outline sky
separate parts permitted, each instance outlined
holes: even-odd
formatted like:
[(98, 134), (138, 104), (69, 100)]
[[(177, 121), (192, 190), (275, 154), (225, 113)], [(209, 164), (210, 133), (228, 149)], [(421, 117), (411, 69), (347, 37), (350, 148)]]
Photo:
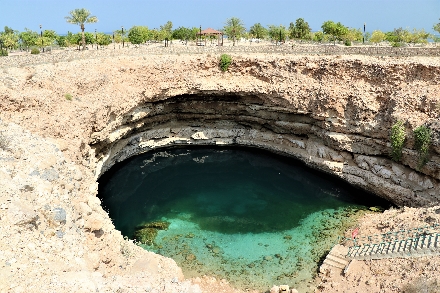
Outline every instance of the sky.
[(45, 29), (53, 30), (60, 34), (65, 34), (69, 31), (74, 32), (80, 32), (79, 27), (66, 22), (64, 18), (72, 10), (78, 8), (86, 8), (99, 19), (98, 23), (85, 25), (86, 31), (112, 32), (122, 27), (126, 29), (136, 25), (147, 26), (151, 29), (158, 28), (169, 20), (173, 22), (173, 29), (182, 26), (221, 29), (228, 18), (239, 17), (247, 28), (256, 23), (260, 23), (264, 26), (271, 25), (283, 25), (287, 26), (298, 18), (302, 18), (309, 23), (313, 31), (318, 31), (324, 21), (330, 20), (340, 22), (346, 26), (361, 29), (366, 22), (366, 31), (372, 32), (374, 30), (391, 31), (395, 28), (422, 29), (434, 34), (433, 25), (440, 22), (440, 0), (301, 0), (173, 0), (74, 0), (0, 0), (0, 31), (6, 26), (22, 32), (25, 27), (35, 31), (40, 31), (39, 24)]

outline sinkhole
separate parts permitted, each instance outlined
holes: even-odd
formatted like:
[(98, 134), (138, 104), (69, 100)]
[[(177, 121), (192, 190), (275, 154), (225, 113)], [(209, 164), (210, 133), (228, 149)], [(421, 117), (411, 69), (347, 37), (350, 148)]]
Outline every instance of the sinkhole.
[[(265, 291), (274, 284), (286, 284), (299, 288), (312, 281), (317, 271), (320, 260), (345, 230), (355, 225), (357, 217), (365, 210), (372, 206), (389, 207), (390, 203), (374, 195), (355, 188), (337, 178), (310, 168), (295, 159), (281, 156), (258, 149), (246, 148), (195, 147), (162, 149), (136, 156), (114, 166), (99, 179), (99, 197), (117, 229), (125, 236), (142, 242), (141, 246), (146, 249), (174, 259), (181, 268), (186, 278), (208, 275), (226, 279), (234, 286), (243, 289), (250, 288)], [(302, 292), (307, 292), (306, 286)]]

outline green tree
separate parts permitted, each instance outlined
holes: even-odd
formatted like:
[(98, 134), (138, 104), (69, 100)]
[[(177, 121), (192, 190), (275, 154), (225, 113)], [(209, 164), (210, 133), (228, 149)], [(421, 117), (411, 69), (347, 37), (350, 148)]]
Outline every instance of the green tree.
[(252, 37), (259, 39), (264, 39), (267, 37), (268, 33), (267, 29), (260, 24), (261, 23), (257, 23), (250, 27), (249, 33), (253, 36)]
[(12, 33), (8, 31), (9, 32), (4, 32), (0, 33), (0, 42), (1, 40), (3, 44), (2, 46), (10, 50), (17, 48), (19, 43), (19, 38), (18, 34), (14, 32)]
[(141, 26), (140, 28), (144, 41), (144, 42), (150, 40), (151, 38), (151, 32), (148, 28), (147, 26)]
[(15, 32), (13, 29), (7, 26), (5, 26), (4, 29), (4, 33), (7, 34), (14, 34)]
[(151, 36), (152, 40), (157, 41), (155, 42), (160, 42), (166, 39), (167, 35), (165, 31), (161, 30), (153, 29), (151, 32)]
[(396, 29), (395, 29), (391, 32), (387, 32), (385, 37), (385, 41), (386, 40), (392, 43), (400, 43), (404, 42), (405, 36), (409, 32), (401, 27)]
[(141, 44), (145, 42), (148, 35), (147, 33), (144, 33), (144, 27), (138, 26), (134, 26), (129, 30), (128, 35), (128, 39), (130, 42), (131, 43), (137, 45)]
[(292, 38), (299, 39), (311, 39), (311, 29), (308, 23), (302, 18), (298, 18), (295, 22), (296, 23), (290, 23), (289, 28), (290, 37)]
[(321, 28), (322, 28), (324, 34), (326, 34), (331, 35), (334, 43), (335, 45), (336, 40), (342, 40), (342, 39), (348, 32), (348, 28), (341, 24), (340, 22), (336, 23), (332, 21), (327, 21), (322, 24)]
[(74, 34), (71, 32), (69, 30), (66, 36), (66, 46), (68, 46), (77, 45), (78, 43), (77, 44), (76, 34)]
[(37, 46), (44, 47), (51, 46), (53, 44), (53, 40), (48, 37), (42, 36), (44, 37), (39, 37), (37, 41)]
[(429, 32), (428, 34), (424, 29), (417, 30), (419, 29), (413, 29), (413, 31), (411, 32), (407, 30), (406, 30), (404, 35), (403, 38), (406, 43), (410, 43), (414, 44), (419, 43), (424, 43), (424, 44), (428, 43), (428, 39), (430, 36)]
[(116, 30), (113, 32), (114, 36), (114, 39), (116, 43), (122, 43), (123, 39), (125, 41), (123, 42), (128, 41), (128, 38), (126, 36), (126, 30), (122, 31), (122, 29), (120, 30)]
[(167, 23), (163, 25), (160, 26), (160, 28), (162, 40), (167, 39), (169, 40), (172, 39), (172, 29), (173, 25), (171, 21), (167, 21)]
[(323, 42), (321, 41), (325, 40), (325, 34), (321, 31), (317, 31), (319, 32), (312, 33), (312, 40), (316, 41), (317, 42)]
[(89, 32), (85, 32), (83, 35), (83, 33), (71, 34), (72, 35), (68, 36), (69, 44), (82, 45), (83, 45), (83, 39), (86, 45), (87, 45), (95, 43), (95, 35)]
[(274, 41), (280, 41), (284, 42), (287, 38), (289, 32), (284, 25), (274, 26), (276, 25), (269, 25), (268, 34), (270, 38)]
[(20, 33), (19, 36), (19, 40), (22, 45), (27, 49), (32, 46), (36, 46), (37, 45), (37, 41), (39, 37), (39, 36), (38, 32), (30, 30), (26, 28), (25, 27), (25, 31)]
[(186, 45), (189, 40), (196, 40), (197, 38), (197, 34), (199, 31), (199, 29), (195, 27), (192, 28), (180, 27), (173, 31), (172, 38), (174, 39), (178, 39), (186, 42)]
[(385, 40), (386, 34), (379, 30), (374, 30), (371, 36), (370, 41), (376, 44), (377, 44)]
[(102, 33), (97, 33), (96, 37), (97, 39), (97, 44), (101, 46), (106, 46), (112, 43), (112, 37), (110, 35)]
[(197, 40), (198, 34), (200, 31), (200, 29), (196, 27), (194, 27), (190, 30), (192, 31), (191, 34), (191, 40), (195, 40), (193, 41)]
[(236, 39), (241, 37), (244, 33), (246, 30), (243, 23), (240, 19), (236, 17), (232, 17), (232, 18), (227, 19), (224, 29), (223, 29), (226, 35), (233, 40), (233, 46), (235, 46)]
[(173, 39), (182, 40), (182, 41), (190, 39), (189, 38), (191, 33), (191, 29), (184, 27), (180, 27), (176, 29), (174, 29), (172, 35)]
[(371, 33), (369, 32), (365, 32), (364, 36), (365, 42), (369, 42), (371, 38)]
[(58, 35), (55, 31), (51, 30), (44, 30), (43, 33), (43, 37), (45, 37), (49, 39), (50, 41), (51, 39), (51, 43), (55, 42), (56, 38), (57, 40)]
[(360, 29), (350, 28), (349, 28), (344, 38), (350, 41), (351, 42), (356, 41), (360, 42), (362, 41), (363, 35)]
[(58, 36), (55, 41), (56, 44), (61, 47), (68, 47), (69, 44), (67, 36)]
[(73, 24), (80, 25), (81, 30), (82, 34), (82, 42), (83, 50), (85, 49), (86, 43), (86, 38), (84, 32), (85, 28), (84, 24), (87, 23), (96, 23), (98, 20), (96, 16), (91, 16), (91, 12), (86, 9), (82, 8), (80, 9), (76, 9), (69, 12), (71, 16), (66, 16), (65, 18), (67, 22)]
[(440, 34), (440, 22), (436, 24), (433, 26), (433, 28), (434, 30)]

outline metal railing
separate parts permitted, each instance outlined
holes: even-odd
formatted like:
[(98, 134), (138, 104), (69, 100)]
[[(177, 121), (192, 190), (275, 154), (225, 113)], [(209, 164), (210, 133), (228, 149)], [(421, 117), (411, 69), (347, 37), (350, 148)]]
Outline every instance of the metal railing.
[(435, 224), (433, 225), (387, 232), (385, 233), (361, 236), (355, 238), (339, 237), (339, 243), (353, 242), (353, 245), (350, 246), (346, 257), (350, 259), (376, 259), (398, 257), (405, 257), (440, 254), (440, 224)]

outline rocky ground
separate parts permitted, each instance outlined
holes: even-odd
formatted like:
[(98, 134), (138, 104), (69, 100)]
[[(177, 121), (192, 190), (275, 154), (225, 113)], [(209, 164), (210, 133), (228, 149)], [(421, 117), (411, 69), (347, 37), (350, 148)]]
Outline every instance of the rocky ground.
[[(320, 282), (318, 286), (318, 292), (404, 292), (410, 293), (421, 292), (439, 292), (440, 284), (438, 268), (440, 264), (440, 255), (431, 255), (427, 256), (410, 258), (401, 258), (361, 261), (354, 260), (350, 266), (347, 274), (333, 273), (320, 274), (317, 280)], [(363, 235), (370, 235), (392, 231), (398, 231), (402, 229), (416, 228), (440, 223), (440, 206), (428, 208), (393, 208), (382, 213), (374, 214), (366, 214), (359, 222), (360, 229), (359, 237)], [(347, 231), (346, 237), (351, 237), (351, 231)]]
[[(409, 128), (425, 122), (434, 123), (438, 118), (440, 62), (435, 58), (382, 58), (358, 56), (312, 57), (296, 56), (290, 57), (251, 55), (235, 56), (236, 63), (230, 72), (223, 74), (217, 69), (217, 56), (158, 56), (102, 58), (3, 68), (0, 83), (0, 292), (241, 292), (234, 289), (224, 280), (217, 280), (208, 276), (186, 280), (174, 261), (143, 250), (125, 239), (115, 229), (97, 197), (96, 162), (90, 146), (101, 135), (112, 135), (109, 125), (142, 103), (193, 92), (236, 92), (264, 95), (272, 99), (283, 98), (301, 112), (308, 113), (324, 123), (336, 123), (336, 130), (351, 128), (359, 132), (375, 132), (375, 124), (384, 122), (389, 127), (391, 117), (406, 119)], [(316, 292), (402, 292), (423, 292), (423, 287), (435, 286), (440, 257), (433, 256), (413, 259), (401, 259), (370, 261), (360, 261), (352, 266), (348, 275), (318, 275)], [(361, 233), (367, 234), (440, 222), (438, 207), (416, 209), (412, 208), (393, 209), (382, 214), (367, 215), (360, 221)], [(290, 74), (286, 69), (286, 63), (298, 63), (301, 74), (306, 77), (301, 82), (287, 83)], [(436, 156), (420, 176), (428, 176), (434, 187), (439, 176)], [(371, 75), (355, 76), (356, 68), (364, 66), (377, 72), (377, 80), (371, 81)], [(350, 119), (369, 122), (370, 128), (350, 126)], [(321, 64), (327, 64), (326, 71), (336, 67), (332, 75), (318, 75)], [(314, 98), (319, 91), (324, 93), (319, 104)], [(436, 140), (432, 146), (437, 154), (439, 146)], [(413, 165), (409, 155), (405, 167)], [(411, 151), (411, 137), (408, 142), (408, 155)], [(345, 111), (351, 106), (359, 112)], [(375, 115), (383, 110), (387, 115)], [(434, 190), (432, 186), (426, 186), (425, 190)], [(333, 121), (345, 116), (345, 120)], [(348, 122), (345, 126), (338, 122)]]

